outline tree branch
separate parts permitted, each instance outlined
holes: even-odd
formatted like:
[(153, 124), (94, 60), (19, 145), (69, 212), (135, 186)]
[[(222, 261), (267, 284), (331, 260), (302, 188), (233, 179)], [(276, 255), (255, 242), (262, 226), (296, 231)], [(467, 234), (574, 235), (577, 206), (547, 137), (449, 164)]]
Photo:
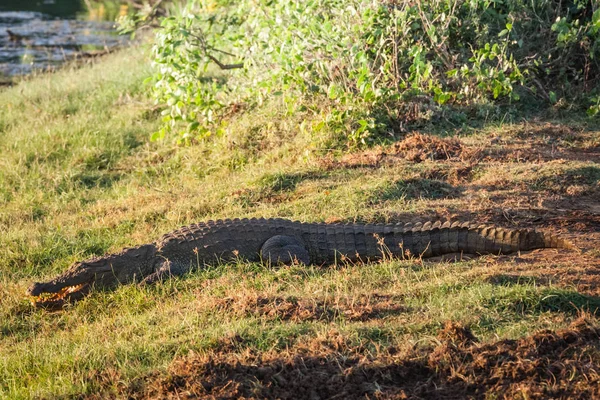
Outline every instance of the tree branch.
[(206, 52), (205, 55), (207, 57), (218, 65), (221, 69), (226, 70), (243, 68), (244, 67), (244, 63), (230, 64), (225, 64), (221, 63), (218, 59), (211, 55)]
[(200, 37), (199, 35), (190, 33), (190, 37), (191, 36), (197, 39), (203, 52), (205, 56), (218, 65), (220, 69), (224, 70), (239, 69), (244, 67), (244, 63), (228, 64), (223, 63), (215, 57), (209, 52), (210, 50), (222, 53), (227, 55), (234, 56), (234, 55), (225, 51), (207, 45), (206, 41), (204, 37), (203, 32)]

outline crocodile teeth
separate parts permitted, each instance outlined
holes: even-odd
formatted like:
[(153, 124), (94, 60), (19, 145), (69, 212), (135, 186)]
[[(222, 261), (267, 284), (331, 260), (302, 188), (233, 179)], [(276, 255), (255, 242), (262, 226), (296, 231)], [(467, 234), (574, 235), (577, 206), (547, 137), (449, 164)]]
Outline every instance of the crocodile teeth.
[(61, 302), (69, 295), (77, 292), (87, 285), (86, 283), (77, 285), (69, 286), (63, 288), (59, 291), (55, 293), (43, 293), (37, 296), (32, 297), (31, 302), (35, 305), (39, 303)]

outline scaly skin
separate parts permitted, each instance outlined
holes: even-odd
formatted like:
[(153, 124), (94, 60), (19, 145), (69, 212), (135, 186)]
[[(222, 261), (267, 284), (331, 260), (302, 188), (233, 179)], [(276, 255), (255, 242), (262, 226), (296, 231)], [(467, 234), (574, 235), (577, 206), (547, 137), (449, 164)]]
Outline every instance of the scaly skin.
[(152, 283), (167, 276), (183, 274), (196, 267), (239, 259), (289, 264), (296, 261), (306, 264), (332, 264), (338, 261), (370, 261), (388, 257), (430, 257), (453, 253), (486, 254), (505, 254), (542, 248), (572, 248), (569, 243), (553, 235), (532, 230), (510, 230), (455, 222), (416, 224), (379, 224), (375, 225), (303, 223), (280, 219), (237, 219), (212, 221), (187, 226), (165, 235), (157, 242), (123, 250), (122, 252), (77, 263), (52, 281), (32, 285), (28, 290), (34, 305), (41, 307), (60, 307), (68, 301), (80, 299), (93, 287), (97, 289), (108, 289), (120, 284), (134, 282)]

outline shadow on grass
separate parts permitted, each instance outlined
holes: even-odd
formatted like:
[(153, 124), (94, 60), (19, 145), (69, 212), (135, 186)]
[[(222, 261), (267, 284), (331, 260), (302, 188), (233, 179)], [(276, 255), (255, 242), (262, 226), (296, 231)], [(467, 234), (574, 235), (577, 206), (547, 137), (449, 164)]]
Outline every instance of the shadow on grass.
[[(538, 314), (546, 312), (552, 312), (576, 315), (585, 312), (595, 315), (600, 314), (600, 297), (582, 294), (576, 291), (554, 288), (546, 288), (539, 290), (527, 288), (523, 290), (518, 290), (518, 286), (521, 282), (509, 282), (508, 284), (517, 289), (515, 290), (500, 294), (488, 299), (485, 303), (485, 307), (495, 309), (501, 312), (509, 312), (522, 315), (525, 314)], [(505, 277), (501, 276), (495, 276), (490, 282), (505, 286)]]
[(398, 180), (387, 186), (376, 196), (373, 196), (375, 201), (383, 201), (403, 199), (410, 200), (426, 199), (433, 200), (437, 199), (454, 198), (459, 197), (462, 191), (460, 188), (453, 186), (448, 183), (439, 180), (425, 179), (408, 179), (404, 180)]
[(81, 172), (71, 176), (65, 177), (57, 184), (56, 191), (60, 194), (76, 190), (80, 188), (91, 189), (97, 188), (102, 189), (108, 189), (121, 180), (125, 175), (121, 173), (108, 171), (94, 171), (92, 172)]
[(263, 192), (277, 193), (294, 191), (299, 184), (305, 181), (322, 179), (328, 176), (328, 172), (316, 171), (305, 171), (307, 172), (285, 173), (281, 172), (263, 175), (260, 179), (258, 183), (259, 190)]
[(88, 189), (94, 188), (98, 188), (107, 189), (113, 186), (117, 182), (122, 179), (123, 175), (119, 173), (86, 172), (77, 175), (74, 179), (77, 185), (82, 186)]
[(240, 190), (234, 193), (236, 201), (247, 207), (252, 207), (258, 202), (269, 202), (273, 203), (287, 200), (289, 195), (293, 193), (302, 182), (323, 179), (329, 176), (328, 172), (320, 171), (306, 171), (302, 172), (287, 173), (281, 172), (264, 174), (251, 188)]

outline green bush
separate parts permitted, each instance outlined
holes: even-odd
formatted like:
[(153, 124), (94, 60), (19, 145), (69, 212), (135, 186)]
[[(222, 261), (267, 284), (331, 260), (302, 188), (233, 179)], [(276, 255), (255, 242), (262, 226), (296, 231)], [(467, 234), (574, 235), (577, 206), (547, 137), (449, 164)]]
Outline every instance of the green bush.
[[(165, 128), (154, 137), (161, 137), (170, 131), (179, 131), (183, 138), (207, 136), (224, 133), (223, 119), (231, 108), (244, 104), (246, 110), (270, 98), (280, 95), (291, 113), (310, 110), (318, 117), (311, 128), (335, 133), (352, 145), (364, 143), (392, 131), (401, 125), (429, 118), (447, 110), (487, 104), (498, 106), (513, 104), (526, 96), (556, 107), (586, 108), (590, 117), (600, 112), (600, 93), (598, 82), (600, 74), (600, 9), (597, 0), (560, 1), (556, 0), (432, 0), (423, 2), (358, 0), (315, 0), (303, 1), (277, 0), (205, 1), (195, 0), (181, 13), (163, 20), (154, 45), (154, 60), (159, 70), (154, 78), (156, 99), (167, 106), (164, 112)], [(207, 67), (212, 64), (221, 67), (217, 73), (207, 74)]]

